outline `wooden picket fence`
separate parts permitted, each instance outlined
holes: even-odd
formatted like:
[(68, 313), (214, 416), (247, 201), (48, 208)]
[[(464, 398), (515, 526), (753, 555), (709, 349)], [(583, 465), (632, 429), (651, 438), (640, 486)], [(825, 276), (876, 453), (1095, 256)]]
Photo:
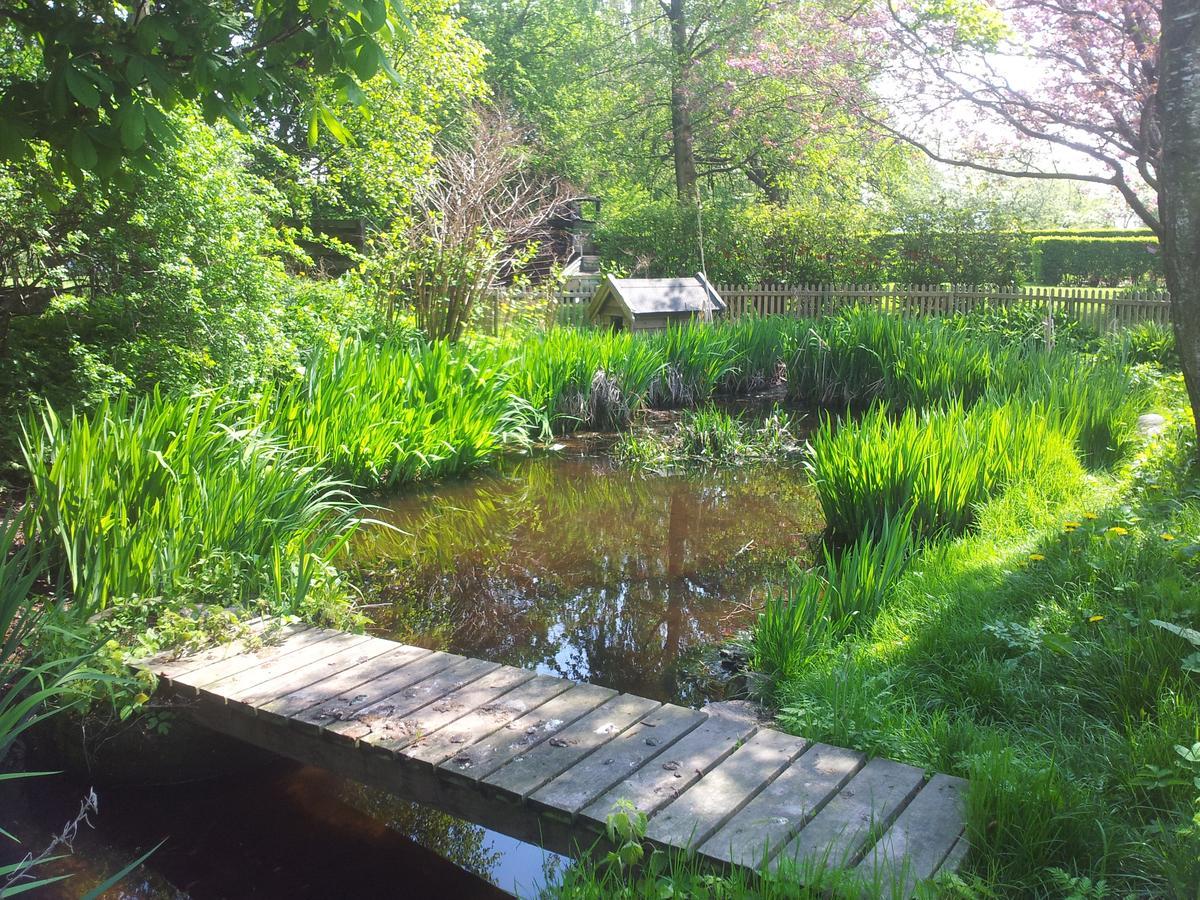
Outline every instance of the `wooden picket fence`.
[[(770, 284), (744, 285), (719, 284), (715, 287), (728, 306), (728, 318), (736, 318), (749, 315), (783, 315), (801, 317), (819, 317), (853, 305), (867, 305), (909, 316), (944, 316), (967, 312), (979, 306), (1003, 306), (1021, 303), (1033, 303), (1109, 331), (1149, 321), (1170, 325), (1170, 299), (1167, 291), (1075, 287), (942, 285)], [(587, 303), (592, 285), (574, 284), (570, 292), (560, 293), (560, 302), (569, 305)]]
[(1022, 303), (1032, 303), (1103, 328), (1118, 328), (1148, 321), (1170, 324), (1170, 296), (1166, 291), (1057, 287), (1002, 287), (951, 285), (846, 285), (842, 284), (768, 285), (718, 285), (717, 290), (728, 305), (730, 318), (748, 315), (783, 315), (818, 317), (851, 305), (867, 305), (909, 316), (942, 316), (968, 312), (979, 306), (1004, 306)]

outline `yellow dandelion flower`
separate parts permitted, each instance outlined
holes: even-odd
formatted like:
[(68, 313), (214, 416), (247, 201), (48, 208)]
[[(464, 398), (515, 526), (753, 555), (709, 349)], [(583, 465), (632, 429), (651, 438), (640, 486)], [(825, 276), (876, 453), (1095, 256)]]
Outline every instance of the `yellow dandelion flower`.
[(1094, 520), (1098, 518), (1097, 514), (1088, 512), (1083, 514), (1083, 518), (1089, 520)]
[(1037, 562), (1038, 561), (1044, 561), (1046, 557), (1042, 554), (1035, 553), (1028, 556), (1029, 560)]
[(1115, 534), (1119, 536), (1123, 536), (1129, 534), (1128, 530), (1119, 526), (1115, 526), (1108, 529), (1110, 533)]
[(1101, 621), (1105, 618), (1103, 615), (1098, 615), (1089, 616), (1087, 620), (1090, 623), (1097, 623)]
[(1175, 536), (1170, 533), (1161, 533), (1160, 538), (1164, 541), (1175, 541)]
[(1073, 521), (1069, 521), (1064, 523), (1064, 528), (1068, 530), (1073, 530), (1080, 527), (1081, 523)]

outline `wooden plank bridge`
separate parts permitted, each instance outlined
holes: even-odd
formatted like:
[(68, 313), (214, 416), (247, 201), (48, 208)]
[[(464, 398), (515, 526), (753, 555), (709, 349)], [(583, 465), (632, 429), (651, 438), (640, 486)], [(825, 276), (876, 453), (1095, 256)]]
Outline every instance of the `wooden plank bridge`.
[(646, 838), (658, 847), (692, 850), (716, 866), (778, 867), (786, 860), (860, 872), (870, 894), (910, 895), (918, 882), (957, 866), (966, 852), (962, 806), (965, 781), (941, 774), (928, 779), (921, 769), (792, 736), (761, 726), (743, 704), (715, 704), (698, 711), (487, 661), (316, 627), (257, 619), (244, 639), (185, 656), (158, 656), (139, 664), (160, 678), (160, 690), (182, 704), (195, 719), (218, 731), (566, 855), (576, 855), (602, 839), (606, 818), (619, 800), (627, 800), (650, 818)]

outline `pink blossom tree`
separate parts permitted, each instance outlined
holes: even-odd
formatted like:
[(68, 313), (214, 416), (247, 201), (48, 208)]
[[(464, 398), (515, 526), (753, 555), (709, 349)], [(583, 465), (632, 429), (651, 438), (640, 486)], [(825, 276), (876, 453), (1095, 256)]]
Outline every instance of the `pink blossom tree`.
[[(878, 0), (846, 16), (828, 18), (828, 32), (838, 44), (852, 37), (869, 42), (870, 50), (887, 58), (876, 81), (875, 101), (846, 90), (847, 109), (883, 133), (911, 145), (935, 161), (1001, 176), (1086, 182), (1111, 187), (1160, 239), (1178, 347), (1193, 411), (1200, 413), (1200, 9), (1194, 0)], [(811, 80), (814, 51), (810, 36), (783, 45), (767, 40), (738, 64), (772, 77)]]

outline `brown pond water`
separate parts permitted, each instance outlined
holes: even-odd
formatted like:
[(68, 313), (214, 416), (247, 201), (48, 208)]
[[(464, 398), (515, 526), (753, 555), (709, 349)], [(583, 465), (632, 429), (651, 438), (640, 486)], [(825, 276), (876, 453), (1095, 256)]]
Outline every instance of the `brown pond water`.
[[(600, 455), (565, 453), (510, 461), (495, 472), (412, 492), (384, 504), (374, 515), (389, 525), (369, 528), (356, 550), (379, 634), (694, 706), (725, 694), (728, 686), (714, 655), (716, 645), (750, 623), (768, 585), (780, 579), (789, 559), (808, 557), (822, 524), (815, 499), (796, 468), (760, 468), (663, 473), (629, 471)], [(59, 865), (75, 877), (36, 896), (71, 898), (164, 839), (168, 842), (110, 896), (130, 898), (419, 897), (452, 893), (469, 898), (495, 895), (495, 886), (529, 897), (566, 862), (537, 848), (280, 758), (237, 775), (176, 787), (98, 789), (101, 811), (79, 832), (74, 856)], [(0, 823), (37, 848), (72, 815), (89, 783), (57, 775), (27, 783), (0, 782)], [(0, 865), (12, 855), (11, 845), (0, 847)]]
[(822, 523), (814, 494), (795, 468), (763, 467), (664, 473), (628, 470), (603, 456), (542, 456), (513, 463), (497, 472), (401, 496), (375, 514), (396, 531), (374, 528), (358, 552), (367, 579), (384, 605), (373, 611), (378, 632), (407, 641), (601, 685), (660, 700), (695, 705), (723, 695), (723, 682), (711, 665), (712, 649), (751, 621), (768, 588), (783, 575), (788, 559), (806, 558)]

